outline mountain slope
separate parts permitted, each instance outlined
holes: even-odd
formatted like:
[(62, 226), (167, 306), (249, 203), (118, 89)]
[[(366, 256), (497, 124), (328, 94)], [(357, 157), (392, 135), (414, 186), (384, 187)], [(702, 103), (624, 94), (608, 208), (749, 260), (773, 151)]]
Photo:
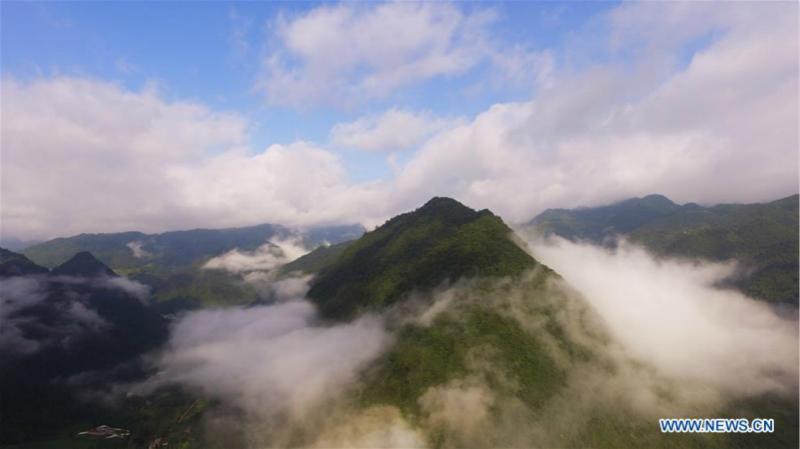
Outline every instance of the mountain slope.
[(36, 264), (23, 255), (13, 252), (3, 248), (0, 248), (0, 277), (19, 276), (37, 274), (44, 274), (48, 272), (47, 268), (42, 267)]
[(620, 359), (610, 334), (592, 308), (576, 295), (556, 273), (537, 262), (514, 243), (513, 236), (501, 220), (487, 211), (477, 212), (447, 198), (436, 198), (418, 210), (396, 217), (346, 247), (334, 261), (322, 264), (318, 280), (309, 293), (325, 317), (345, 321), (367, 311), (379, 311), (396, 338), (386, 352), (362, 373), (351, 401), (371, 417), (393, 409), (408, 422), (423, 429), (429, 448), (495, 447), (779, 447), (796, 444), (796, 402), (783, 400), (764, 407), (748, 403), (729, 413), (738, 415), (769, 411), (785, 429), (768, 438), (745, 440), (738, 435), (721, 436), (711, 441), (704, 435), (663, 435), (657, 430), (657, 417), (645, 416), (627, 400), (628, 382), (648, 378), (647, 393), (668, 416), (704, 416), (681, 401), (675, 381), (652, 371), (646, 364)]
[(512, 231), (496, 216), (487, 210), (477, 212), (449, 198), (434, 198), (417, 210), (395, 217), (350, 245), (326, 268), (320, 274), (309, 291), (309, 296), (319, 307), (323, 315), (332, 318), (351, 318), (364, 310), (385, 308), (412, 291), (430, 289), (446, 281), (454, 281), (462, 277), (483, 276), (497, 277), (518, 275), (538, 264), (511, 239)]
[(91, 277), (100, 276), (107, 276), (111, 277), (116, 276), (116, 273), (101, 262), (88, 251), (83, 251), (76, 254), (71, 258), (62, 264), (54, 268), (50, 274), (54, 275)]
[[(89, 253), (80, 253), (49, 273), (35, 273), (22, 276), (0, 276), (3, 287), (0, 299), (2, 324), (0, 332), (0, 408), (0, 444), (37, 439), (91, 414), (102, 416), (103, 410), (88, 409), (79, 401), (67, 379), (71, 376), (94, 371), (101, 373), (132, 360), (137, 356), (160, 345), (167, 339), (167, 321), (143, 303), (141, 287), (117, 276)], [(101, 374), (99, 380), (112, 380), (109, 376)]]
[(613, 205), (594, 208), (570, 210), (547, 210), (532, 220), (528, 226), (543, 234), (553, 234), (572, 240), (586, 240), (598, 243), (608, 243), (607, 239), (619, 235), (626, 236), (630, 241), (643, 245), (658, 255), (721, 261), (735, 259), (751, 274), (735, 281), (735, 285), (748, 295), (776, 303), (798, 304), (798, 194), (783, 199), (763, 204), (723, 204), (706, 208), (693, 204), (678, 206), (660, 195), (624, 201)]
[[(273, 237), (289, 237), (293, 231), (280, 225), (263, 224), (249, 227), (217, 229), (198, 229), (183, 231), (174, 231), (157, 234), (146, 234), (139, 232), (131, 232), (100, 234), (86, 234), (65, 238), (59, 238), (40, 243), (24, 249), (21, 253), (40, 265), (52, 268), (64, 262), (76, 253), (83, 251), (90, 251), (101, 261), (115, 270), (133, 270), (145, 268), (182, 268), (201, 260), (216, 256), (237, 248), (243, 251), (253, 251)], [(334, 243), (359, 237), (363, 231), (363, 227), (356, 225), (310, 229), (304, 234), (308, 244), (314, 245), (324, 242)]]
[(560, 209), (547, 209), (528, 223), (537, 228), (540, 232), (555, 234), (568, 239), (580, 239), (601, 242), (604, 238), (618, 234), (626, 234), (645, 224), (682, 210), (692, 210), (696, 205), (679, 206), (662, 195), (650, 195), (643, 198), (634, 198), (610, 205), (596, 208)]
[[(115, 271), (150, 286), (159, 309), (166, 313), (201, 307), (251, 304), (258, 295), (253, 287), (243, 282), (239, 275), (222, 270), (206, 270), (201, 267), (210, 259), (235, 249), (252, 252), (274, 238), (286, 239), (295, 236), (294, 231), (279, 225), (264, 224), (250, 227), (219, 229), (200, 229), (152, 234), (133, 232), (102, 234), (83, 234), (72, 237), (55, 239), (32, 246), (23, 251), (31, 260), (48, 267), (56, 267), (77, 253), (89, 251), (100, 261)], [(309, 247), (356, 238), (364, 232), (360, 225), (315, 228), (305, 230), (300, 238), (303, 244)]]

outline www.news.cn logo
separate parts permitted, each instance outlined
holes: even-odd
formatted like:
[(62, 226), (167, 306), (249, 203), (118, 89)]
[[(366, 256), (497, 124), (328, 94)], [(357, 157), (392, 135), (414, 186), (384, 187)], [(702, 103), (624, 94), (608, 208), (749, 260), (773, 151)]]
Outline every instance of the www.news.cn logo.
[(774, 432), (774, 419), (754, 419), (751, 421), (747, 419), (742, 418), (738, 419), (659, 419), (661, 433), (770, 433)]

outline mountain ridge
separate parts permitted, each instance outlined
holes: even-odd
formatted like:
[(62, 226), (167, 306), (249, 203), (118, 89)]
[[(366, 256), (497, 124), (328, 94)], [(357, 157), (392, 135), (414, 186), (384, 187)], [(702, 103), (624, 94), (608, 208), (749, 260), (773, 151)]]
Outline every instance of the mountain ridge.
[(652, 200), (643, 202), (644, 198), (637, 198), (595, 208), (565, 209), (549, 209), (528, 222), (527, 227), (542, 235), (556, 235), (573, 241), (584, 240), (597, 244), (614, 245), (616, 237), (621, 236), (636, 244), (642, 245), (658, 256), (676, 257), (716, 261), (737, 260), (749, 274), (733, 280), (733, 285), (748, 295), (774, 303), (798, 305), (798, 216), (800, 196), (796, 194), (766, 203), (738, 204), (720, 204), (705, 208), (693, 203), (678, 205), (663, 197), (655, 199), (659, 206), (654, 208)]
[(321, 269), (308, 294), (325, 316), (339, 318), (352, 317), (365, 310), (387, 307), (413, 290), (434, 288), (446, 282), (477, 275), (492, 277), (513, 276), (540, 265), (512, 239), (513, 231), (497, 216), (487, 210), (475, 211), (450, 198), (435, 197), (416, 210), (398, 215), (346, 247), (329, 265)]

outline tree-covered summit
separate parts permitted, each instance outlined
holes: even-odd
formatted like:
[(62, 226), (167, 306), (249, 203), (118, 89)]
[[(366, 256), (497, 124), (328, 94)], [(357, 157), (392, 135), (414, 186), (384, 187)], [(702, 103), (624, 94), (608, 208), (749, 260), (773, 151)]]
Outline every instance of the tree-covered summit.
[(328, 266), (321, 271), (309, 293), (325, 316), (333, 318), (350, 318), (365, 310), (381, 308), (392, 304), (411, 291), (430, 289), (448, 281), (453, 281), (465, 277), (498, 277), (518, 275), (538, 263), (514, 242), (511, 229), (497, 216), (488, 210), (476, 211), (450, 198), (435, 197), (414, 211), (396, 216), (350, 245)]

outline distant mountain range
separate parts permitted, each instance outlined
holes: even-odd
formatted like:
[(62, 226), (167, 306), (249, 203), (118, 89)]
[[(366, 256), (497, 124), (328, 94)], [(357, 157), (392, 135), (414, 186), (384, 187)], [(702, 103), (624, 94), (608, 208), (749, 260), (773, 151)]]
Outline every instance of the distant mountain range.
[(734, 281), (734, 285), (750, 296), (776, 303), (798, 305), (798, 213), (799, 196), (795, 195), (765, 204), (722, 204), (710, 207), (703, 207), (693, 203), (678, 205), (662, 195), (650, 195), (643, 198), (634, 198), (607, 206), (573, 209), (548, 209), (529, 222), (529, 227), (544, 235), (556, 235), (573, 241), (582, 240), (600, 244), (614, 244), (614, 238), (622, 236), (634, 243), (643, 245), (657, 255), (718, 261), (737, 260), (749, 273)]
[(299, 231), (279, 225), (263, 224), (249, 227), (214, 229), (199, 229), (167, 232), (159, 234), (146, 234), (139, 232), (130, 232), (99, 234), (82, 234), (72, 237), (49, 240), (26, 248), (20, 252), (38, 264), (51, 268), (64, 262), (78, 252), (88, 251), (111, 268), (118, 271), (140, 270), (146, 267), (156, 267), (160, 269), (176, 269), (183, 268), (234, 249), (253, 251), (275, 237), (285, 238), (296, 235), (309, 246), (314, 247), (324, 243), (335, 243), (358, 238), (366, 231), (359, 225), (325, 227)]
[[(647, 365), (622, 358), (598, 315), (558, 274), (535, 259), (500, 217), (487, 210), (475, 211), (450, 198), (434, 198), (416, 210), (394, 217), (374, 230), (349, 241), (356, 228), (321, 231), (313, 239), (330, 242), (282, 267), (281, 274), (289, 278), (296, 271), (313, 274), (308, 297), (320, 311), (320, 327), (335, 326), (368, 315), (380, 316), (393, 343), (357, 377), (356, 388), (345, 401), (356, 410), (398, 410), (404, 421), (426, 428), (429, 447), (520, 447), (533, 441), (544, 447), (797, 447), (797, 398), (770, 397), (722, 402), (715, 412), (724, 417), (776, 417), (778, 431), (764, 440), (747, 435), (661, 435), (655, 419), (607, 398), (617, 398), (604, 388), (627, 388), (627, 382), (644, 379), (647, 400), (686, 413), (674, 379), (662, 377)], [(34, 297), (29, 304), (19, 300), (9, 317), (18, 321), (21, 337), (50, 346), (55, 339), (42, 329), (57, 329), (70, 313), (87, 339), (52, 350), (2, 354), (2, 442), (36, 441), (42, 428), (58, 429), (94, 413), (96, 426), (102, 417), (115, 416), (114, 424), (132, 431), (127, 447), (145, 447), (159, 436), (179, 434), (169, 446), (206, 447), (198, 415), (216, 406), (204, 396), (177, 398), (167, 391), (141, 399), (127, 399), (121, 412), (95, 412), (73, 403), (62, 379), (92, 369), (101, 375), (165, 341), (165, 328), (159, 301), (147, 308), (103, 260), (111, 260), (134, 278), (149, 277), (157, 295), (183, 281), (186, 293), (208, 281), (214, 288), (242, 288), (240, 279), (232, 275), (218, 282), (202, 276), (229, 276), (218, 270), (200, 270), (202, 263), (231, 249), (254, 250), (284, 230), (269, 226), (217, 231), (202, 230), (146, 236), (138, 233), (83, 235), (35, 245), (22, 254), (0, 251), (0, 281)], [(656, 195), (599, 208), (546, 211), (529, 224), (538, 232), (606, 244), (620, 234), (661, 254), (720, 260), (740, 256), (767, 276), (787, 276), (790, 265), (797, 266), (797, 196), (763, 205), (682, 206)], [(61, 260), (68, 249), (76, 252), (49, 272), (35, 260)], [(294, 446), (303, 446), (316, 429), (304, 428), (292, 437)], [(223, 447), (246, 446), (247, 436), (226, 435)], [(197, 402), (202, 404), (185, 427), (174, 428)], [(786, 289), (773, 300), (791, 302)], [(86, 250), (93, 247), (105, 256), (96, 258)], [(136, 257), (134, 248), (151, 256)], [(610, 377), (621, 383), (602, 383)]]
[(210, 259), (236, 249), (243, 252), (253, 251), (264, 245), (272, 246), (269, 239), (295, 238), (303, 245), (310, 249), (326, 244), (333, 244), (356, 239), (364, 233), (364, 228), (359, 225), (326, 227), (297, 230), (278, 225), (263, 224), (249, 227), (218, 229), (200, 229), (150, 234), (131, 232), (100, 234), (83, 234), (71, 237), (53, 239), (26, 248), (20, 252), (39, 265), (51, 268), (63, 263), (77, 253), (88, 251), (113, 270), (150, 286), (159, 310), (168, 314), (178, 310), (222, 305), (249, 304), (256, 300), (256, 289), (242, 281), (240, 276), (225, 271), (201, 269), (202, 265)]

